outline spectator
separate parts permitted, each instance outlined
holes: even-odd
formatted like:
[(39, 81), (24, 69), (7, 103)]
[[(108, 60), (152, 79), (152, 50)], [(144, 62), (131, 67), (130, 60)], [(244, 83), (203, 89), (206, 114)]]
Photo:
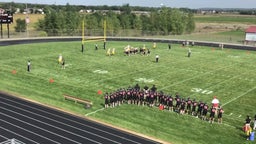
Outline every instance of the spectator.
[(247, 139), (248, 140), (249, 140), (251, 132), (252, 132), (252, 129), (250, 125), (246, 124), (245, 125), (245, 132)]
[(251, 123), (251, 118), (248, 114), (247, 117), (245, 120), (246, 125), (250, 125)]

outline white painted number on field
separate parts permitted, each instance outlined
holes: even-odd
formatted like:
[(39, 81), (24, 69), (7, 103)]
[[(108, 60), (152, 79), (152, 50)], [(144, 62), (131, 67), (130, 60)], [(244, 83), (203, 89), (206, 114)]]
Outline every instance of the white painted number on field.
[(108, 71), (102, 70), (96, 70), (92, 72), (102, 74), (104, 74), (108, 73)]
[(191, 91), (194, 92), (205, 94), (210, 94), (214, 92), (209, 90), (204, 90), (200, 88), (192, 88)]
[(154, 80), (153, 79), (139, 78), (134, 80), (136, 80), (136, 81), (148, 83), (154, 82)]

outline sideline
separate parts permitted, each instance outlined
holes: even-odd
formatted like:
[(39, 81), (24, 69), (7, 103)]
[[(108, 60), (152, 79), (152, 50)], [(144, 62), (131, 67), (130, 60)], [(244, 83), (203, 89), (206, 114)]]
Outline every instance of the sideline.
[(89, 115), (99, 112), (97, 111), (101, 111), (105, 109), (104, 108), (100, 108), (102, 109), (99, 109), (95, 111), (85, 114), (85, 116), (89, 116)]

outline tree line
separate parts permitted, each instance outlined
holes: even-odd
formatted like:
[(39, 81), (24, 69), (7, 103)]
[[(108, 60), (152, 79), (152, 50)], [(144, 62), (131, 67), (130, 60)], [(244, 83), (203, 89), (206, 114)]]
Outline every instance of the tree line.
[[(32, 5), (28, 7), (38, 8), (41, 7), (44, 11), (45, 15), (44, 19), (39, 20), (36, 25), (36, 29), (39, 31), (43, 31), (49, 36), (76, 35), (81, 34), (82, 28), (82, 21), (85, 21), (84, 27), (85, 25), (86, 35), (103, 35), (103, 24), (106, 20), (106, 27), (107, 35), (116, 36), (122, 32), (126, 35), (130, 35), (127, 33), (132, 33), (131, 35), (135, 36), (148, 35), (178, 35), (193, 32), (195, 28), (195, 24), (193, 16), (193, 11), (189, 9), (183, 8), (179, 9), (177, 8), (161, 7), (157, 8), (137, 7), (132, 7), (127, 4), (120, 6), (75, 6), (67, 4), (65, 6), (51, 5)], [(18, 32), (26, 31), (25, 20), (18, 19), (15, 29)], [(12, 3), (8, 4), (15, 12), (14, 7), (20, 6), (22, 8), (24, 5)], [(93, 11), (89, 13), (82, 13), (78, 11), (82, 9), (89, 9)], [(139, 14), (137, 13), (133, 13), (133, 11), (142, 11), (147, 12)], [(115, 12), (118, 10), (120, 13)]]
[(39, 21), (37, 25), (37, 30), (41, 30), (46, 32), (49, 36), (64, 35), (62, 34), (71, 35), (76, 35), (76, 33), (81, 33), (82, 27), (82, 21), (84, 21), (84, 25), (86, 30), (86, 35), (102, 35), (103, 33), (104, 21), (106, 21), (106, 27), (107, 35), (115, 36), (121, 31), (127, 31), (132, 30), (134, 34), (141, 35), (171, 35), (169, 34), (177, 35), (187, 33), (191, 33), (195, 28), (195, 24), (192, 12), (186, 12), (179, 9), (163, 7), (160, 9), (151, 10), (151, 11), (145, 14), (138, 14), (132, 13), (132, 8), (128, 5), (124, 5), (120, 11), (122, 13), (117, 13), (112, 10), (104, 11), (98, 11), (90, 13), (80, 13), (74, 10), (74, 6), (66, 5), (65, 9), (48, 9), (46, 13), (45, 18)]

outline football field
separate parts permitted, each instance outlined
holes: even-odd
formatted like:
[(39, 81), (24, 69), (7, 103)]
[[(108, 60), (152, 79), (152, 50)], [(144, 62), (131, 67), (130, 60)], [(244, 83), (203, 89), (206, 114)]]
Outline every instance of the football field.
[[(168, 43), (157, 43), (156, 48), (152, 48), (153, 43), (145, 42), (120, 42), (108, 41), (106, 50), (103, 50), (103, 42), (95, 42), (85, 43), (85, 49), (83, 53), (81, 51), (81, 46), (80, 42), (62, 42), (15, 45), (0, 47), (0, 90), (31, 99), (41, 103), (59, 108), (92, 118), (150, 137), (172, 143), (224, 143), (242, 143), (246, 142), (242, 128), (246, 115), (253, 117), (256, 113), (256, 101), (255, 97), (256, 91), (256, 52), (243, 50), (227, 49), (222, 50), (218, 48), (198, 46), (184, 46), (172, 44), (172, 48), (168, 49)], [(185, 100), (189, 97), (198, 101), (202, 101), (210, 105), (214, 95), (220, 100), (220, 105), (224, 108), (223, 124), (214, 123), (210, 124), (207, 122), (189, 115), (182, 115), (165, 110), (161, 111), (156, 108), (151, 108), (147, 106), (139, 106), (132, 104), (123, 104), (117, 107), (104, 109), (104, 93), (117, 91), (118, 89), (132, 87), (137, 83), (142, 87), (146, 86), (151, 87), (156, 84), (157, 91), (162, 91), (167, 94), (174, 95), (178, 92)], [(77, 104), (71, 101), (65, 101), (62, 94), (67, 94), (92, 101), (93, 105), (91, 109), (85, 109), (83, 105)], [(150, 49), (150, 55), (132, 54), (129, 56), (124, 53), (124, 48), (128, 45), (135, 47), (145, 47)], [(58, 62), (58, 56), (61, 54), (65, 60), (65, 70)], [(107, 57), (106, 53), (108, 48), (115, 49), (115, 54)], [(31, 71), (27, 73), (27, 61), (31, 59)], [(187, 57), (188, 48), (192, 49), (191, 57)], [(155, 55), (159, 55), (159, 63), (155, 62)], [(98, 43), (99, 49), (95, 50), (95, 43)]]

